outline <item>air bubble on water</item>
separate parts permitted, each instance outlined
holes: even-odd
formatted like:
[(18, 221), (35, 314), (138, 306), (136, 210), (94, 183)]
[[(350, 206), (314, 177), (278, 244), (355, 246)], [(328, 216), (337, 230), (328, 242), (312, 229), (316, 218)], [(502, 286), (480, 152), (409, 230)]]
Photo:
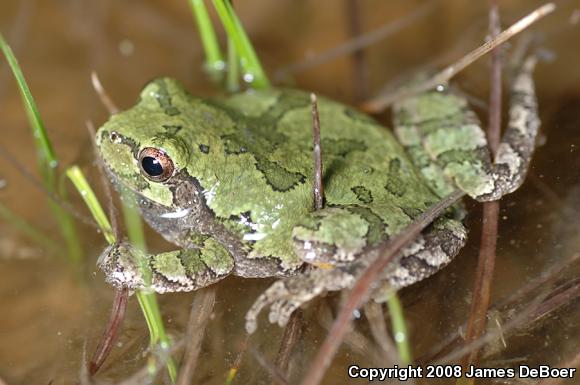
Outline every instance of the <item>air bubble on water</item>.
[(221, 71), (225, 69), (226, 67), (226, 62), (222, 60), (218, 60), (213, 63), (212, 66), (214, 70)]
[(126, 57), (131, 56), (134, 52), (134, 45), (132, 41), (128, 39), (124, 39), (122, 40), (121, 40), (118, 47), (121, 54), (122, 55)]
[(444, 92), (446, 88), (446, 86), (442, 84), (438, 84), (435, 88), (436, 91), (439, 92)]
[(396, 334), (395, 332), (394, 338), (396, 342), (404, 342), (406, 338), (405, 337), (405, 333), (401, 332), (397, 332)]
[(243, 80), (247, 83), (251, 83), (253, 82), (255, 78), (253, 74), (249, 73), (245, 73), (243, 76)]

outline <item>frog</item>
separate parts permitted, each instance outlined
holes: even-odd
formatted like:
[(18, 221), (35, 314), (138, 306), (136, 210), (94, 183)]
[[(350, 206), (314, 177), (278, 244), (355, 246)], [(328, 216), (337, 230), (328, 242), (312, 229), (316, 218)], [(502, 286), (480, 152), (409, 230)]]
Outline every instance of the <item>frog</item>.
[[(351, 288), (362, 271), (377, 258), (376, 247), (399, 233), (432, 205), (458, 188), (477, 201), (492, 201), (516, 190), (523, 183), (534, 149), (540, 124), (533, 76), (536, 59), (532, 54), (517, 69), (512, 84), (508, 126), (493, 160), (480, 121), (463, 96), (447, 86), (397, 100), (393, 106), (393, 131), (387, 128), (368, 115), (342, 103), (323, 97), (317, 97), (323, 155), (324, 207), (315, 210), (313, 193), (312, 124), (310, 93), (298, 89), (272, 88), (210, 98), (191, 96), (177, 80), (159, 77), (145, 86), (136, 105), (112, 116), (96, 131), (96, 148), (108, 176), (117, 189), (128, 193), (148, 224), (178, 249), (154, 254), (144, 252), (123, 240), (106, 248), (97, 262), (108, 283), (115, 287), (164, 293), (196, 290), (213, 284), (231, 275), (247, 278), (275, 278), (275, 282), (259, 296), (246, 315), (246, 331), (255, 332), (259, 313), (269, 306), (269, 321), (284, 326), (295, 310), (323, 293)], [(381, 274), (382, 288), (400, 289), (425, 279), (449, 264), (465, 244), (467, 237), (461, 206), (448, 209), (401, 251), (393, 264)], [(372, 298), (383, 297), (378, 288)]]

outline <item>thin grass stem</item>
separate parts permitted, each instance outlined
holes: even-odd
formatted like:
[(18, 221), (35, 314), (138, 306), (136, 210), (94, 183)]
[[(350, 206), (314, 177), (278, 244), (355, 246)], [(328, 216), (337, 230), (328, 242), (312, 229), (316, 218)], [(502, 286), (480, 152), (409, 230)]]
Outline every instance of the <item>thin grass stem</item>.
[(235, 44), (233, 43), (232, 39), (228, 39), (228, 44), (227, 48), (228, 58), (226, 82), (226, 90), (231, 93), (238, 92), (240, 89), (240, 60), (236, 50)]
[[(58, 165), (58, 161), (42, 120), (36, 104), (15, 56), (7, 43), (0, 33), (0, 49), (3, 53), (15, 78), (18, 86), (33, 135), (34, 141), (37, 151), (39, 169), (42, 176), (44, 185), (47, 190), (52, 193), (57, 193), (62, 199), (66, 201), (66, 194), (64, 189), (59, 189), (57, 181), (56, 168)], [(73, 218), (64, 210), (59, 206), (49, 200), (49, 206), (53, 214), (59, 225), (60, 231), (67, 244), (68, 254), (69, 259), (74, 262), (79, 262), (82, 256), (82, 250), (79, 238), (75, 228)]]
[(224, 27), (228, 36), (233, 42), (240, 59), (241, 66), (243, 71), (243, 80), (253, 88), (258, 89), (270, 88), (270, 83), (266, 75), (251, 43), (246, 33), (229, 0), (213, 0), (213, 4)]
[(397, 100), (407, 98), (432, 89), (440, 85), (446, 85), (450, 79), (469, 65), (482, 56), (494, 49), (542, 18), (554, 11), (556, 7), (555, 3), (546, 3), (522, 18), (500, 33), (494, 38), (488, 41), (437, 73), (424, 82), (388, 94), (380, 95), (365, 102), (360, 107), (365, 111), (375, 113), (380, 112)]
[(219, 83), (223, 79), (225, 67), (225, 63), (218, 42), (215, 31), (212, 25), (211, 19), (203, 0), (188, 0), (194, 17), (196, 21), (204, 50), (206, 59), (205, 66), (206, 70), (209, 74), (212, 81)]
[(26, 110), (33, 132), (34, 141), (38, 151), (40, 161), (45, 165), (53, 169), (59, 164), (56, 156), (37, 107), (30, 90), (26, 82), (17, 60), (8, 44), (0, 33), (0, 47), (8, 63), (17, 82)]
[(387, 304), (391, 318), (394, 338), (399, 355), (400, 360), (402, 364), (407, 365), (412, 362), (412, 356), (409, 341), (408, 334), (402, 306), (397, 294), (393, 293), (387, 300)]
[[(480, 338), (484, 333), (487, 326), (487, 316), (491, 298), (492, 283), (496, 257), (498, 226), (500, 207), (500, 201), (484, 202), (483, 211), (483, 217), (482, 236), (475, 281), (472, 295), (471, 306), (465, 336), (465, 343), (467, 344)], [(488, 144), (494, 158), (500, 142), (501, 126), (501, 104), (502, 90), (501, 79), (502, 61), (500, 48), (495, 48), (491, 53), (490, 84), (490, 98), (489, 123), (487, 131)], [(500, 33), (499, 11), (497, 1), (491, 0), (489, 14), (489, 32), (493, 39)], [(479, 358), (479, 350), (475, 349), (463, 358), (462, 363), (466, 368), (470, 365), (477, 365)], [(474, 379), (462, 378), (457, 381), (457, 385), (462, 384), (474, 383)]]
[[(171, 342), (165, 330), (163, 323), (156, 296), (154, 292), (137, 291), (136, 296), (147, 324), (150, 335), (150, 345), (153, 350), (159, 345), (163, 352), (167, 352), (171, 346)], [(136, 208), (124, 203), (123, 202), (122, 209), (129, 238), (132, 245), (144, 251), (146, 250), (146, 240), (142, 223), (141, 218)], [(177, 367), (175, 362), (170, 356), (167, 360), (166, 367), (170, 378), (173, 384), (177, 377)]]
[(71, 181), (81, 196), (94, 218), (108, 243), (112, 245), (116, 241), (114, 233), (109, 221), (98, 200), (92, 189), (78, 166), (73, 166), (66, 170), (65, 174)]
[[(142, 220), (140, 214), (138, 210), (128, 204), (124, 203), (121, 206), (121, 207), (125, 224), (127, 230), (127, 234), (129, 239), (134, 246), (142, 250), (146, 250), (146, 240), (144, 232), (144, 228)], [(123, 192), (122, 194), (125, 199), (122, 200), (129, 202), (132, 201), (127, 199), (127, 195), (130, 192)]]
[[(77, 166), (73, 166), (66, 171), (67, 175), (79, 192), (99, 226), (108, 243), (112, 244), (116, 242), (115, 235), (107, 217), (81, 170)], [(137, 291), (136, 295), (148, 327), (150, 335), (150, 342), (152, 349), (158, 346), (164, 351), (168, 351), (170, 344), (170, 340), (165, 330), (155, 295), (156, 294), (142, 291)], [(145, 238), (139, 217), (135, 209), (124, 207), (124, 213), (131, 213), (125, 217), (129, 235), (133, 235), (130, 239), (136, 247), (145, 247)], [(173, 382), (176, 380), (177, 369), (175, 362), (170, 358), (167, 361), (167, 369), (170, 377)], [(137, 220), (132, 216), (137, 215)]]

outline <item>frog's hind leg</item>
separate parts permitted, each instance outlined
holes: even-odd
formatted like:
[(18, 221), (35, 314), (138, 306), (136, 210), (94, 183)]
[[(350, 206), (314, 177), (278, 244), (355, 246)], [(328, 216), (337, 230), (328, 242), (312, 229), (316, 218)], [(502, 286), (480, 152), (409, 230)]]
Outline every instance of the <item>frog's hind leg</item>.
[[(317, 268), (306, 271), (304, 274), (277, 281), (264, 292), (255, 302), (246, 315), (246, 330), (251, 333), (257, 329), (257, 317), (264, 308), (270, 306), (269, 321), (284, 326), (288, 321), (290, 316), (297, 308), (316, 297), (328, 291), (336, 291), (352, 287), (360, 275), (378, 256), (377, 248), (360, 255), (350, 263), (344, 263), (340, 260), (331, 262), (324, 258), (322, 262), (330, 264), (323, 268)], [(454, 258), (465, 243), (467, 236), (466, 231), (461, 222), (447, 218), (440, 218), (430, 226), (415, 240), (401, 252), (389, 267), (383, 272), (383, 279), (389, 289), (405, 287), (421, 280), (433, 274), (445, 266)], [(373, 297), (379, 299), (384, 297), (384, 285), (378, 287)]]
[(463, 247), (467, 239), (467, 233), (465, 228), (461, 222), (457, 220), (445, 218), (439, 218), (432, 224), (415, 240), (410, 245), (403, 249), (397, 259), (398, 263), (393, 264), (385, 270), (383, 276), (389, 288), (399, 289), (411, 285), (424, 279), (432, 275), (450, 263)]
[(456, 186), (478, 201), (487, 201), (496, 200), (514, 191), (522, 184), (532, 156), (540, 123), (536, 97), (532, 75), (537, 59), (536, 55), (532, 55), (526, 59), (516, 71), (511, 91), (511, 102), (508, 127), (498, 148), (494, 163), (491, 163), (485, 135), (475, 113), (468, 108), (466, 100), (450, 92), (431, 92), (402, 100), (394, 104), (396, 134), (435, 191), (441, 196), (446, 195), (453, 188), (445, 183), (446, 178), (452, 179)]
[(347, 205), (336, 207), (329, 207), (312, 212), (299, 225), (295, 226), (292, 232), (292, 238), (295, 252), (304, 262), (318, 267), (325, 268), (349, 264), (356, 260), (366, 247), (387, 237), (386, 229), (381, 219), (369, 209), (358, 205)]

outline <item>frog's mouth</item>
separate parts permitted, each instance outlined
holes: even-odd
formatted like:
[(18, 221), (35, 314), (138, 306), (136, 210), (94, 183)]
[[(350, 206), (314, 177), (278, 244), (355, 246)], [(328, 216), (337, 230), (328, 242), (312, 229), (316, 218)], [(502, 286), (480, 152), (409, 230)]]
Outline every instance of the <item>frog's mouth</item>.
[(119, 177), (117, 172), (113, 168), (100, 154), (98, 161), (99, 161), (100, 165), (105, 177), (109, 180), (111, 185), (120, 193), (124, 191), (129, 191), (134, 194), (141, 195), (136, 187), (127, 182), (124, 178)]

